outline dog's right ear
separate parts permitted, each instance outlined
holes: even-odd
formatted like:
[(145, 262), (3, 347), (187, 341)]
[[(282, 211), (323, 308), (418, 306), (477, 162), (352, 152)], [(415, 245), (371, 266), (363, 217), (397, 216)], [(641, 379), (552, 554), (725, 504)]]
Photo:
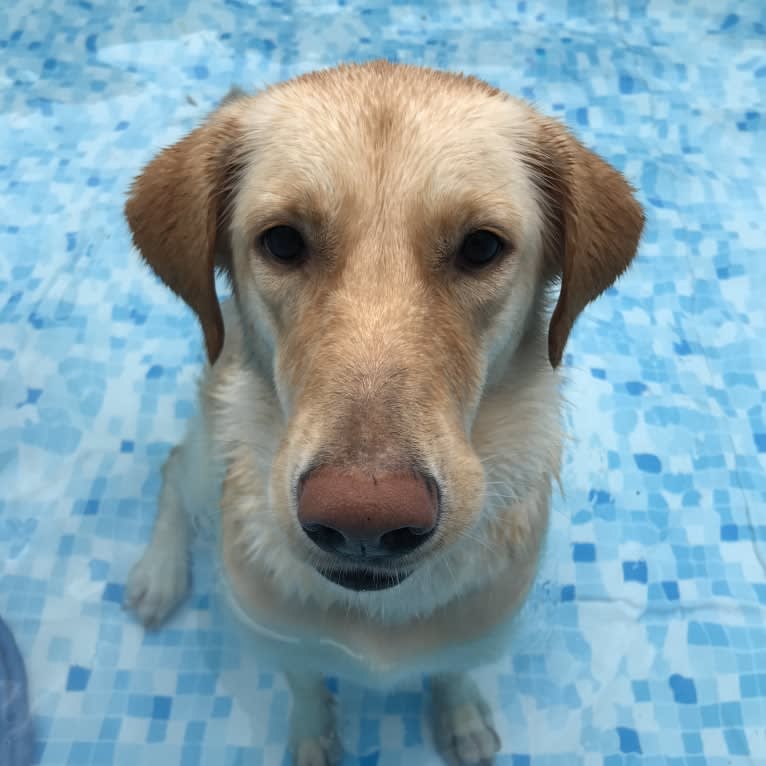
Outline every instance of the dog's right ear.
[(225, 221), (238, 170), (237, 161), (242, 134), (241, 105), (226, 102), (198, 128), (174, 145), (163, 150), (146, 167), (133, 183), (125, 209), (135, 246), (160, 279), (197, 314), (203, 330), (208, 357), (211, 363), (215, 362), (223, 346), (224, 326), (215, 288), (215, 268), (229, 268), (229, 248)]

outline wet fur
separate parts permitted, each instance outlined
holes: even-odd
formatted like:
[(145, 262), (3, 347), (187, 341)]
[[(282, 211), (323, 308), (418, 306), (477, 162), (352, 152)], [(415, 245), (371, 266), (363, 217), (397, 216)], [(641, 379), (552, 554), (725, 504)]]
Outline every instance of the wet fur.
[[(168, 475), (179, 476), (177, 505), (192, 514), (210, 514), (218, 531), (224, 579), (234, 610), (256, 635), (281, 635), (273, 645), (287, 668), (384, 682), (426, 671), (438, 674), (481, 663), (503, 646), (503, 632), (528, 591), (547, 526), (551, 481), (557, 476), (561, 452), (559, 364), (570, 329), (580, 312), (624, 271), (635, 253), (644, 218), (624, 178), (559, 126), (520, 102), (472, 78), (378, 62), (308, 75), (256, 95), (230, 97), (198, 130), (158, 156), (136, 181), (126, 209), (136, 244), (151, 268), (199, 315), (211, 363), (201, 384), (200, 413), (169, 465)], [(416, 462), (436, 477), (442, 489), (442, 517), (434, 541), (407, 561), (414, 573), (394, 589), (361, 593), (340, 588), (317, 573), (327, 560), (300, 531), (295, 512), (295, 488), (300, 475), (317, 461), (383, 471)], [(466, 694), (476, 730), (442, 748), (449, 763), (488, 763), (495, 745), (485, 713), (465, 679), (441, 682), (443, 726), (461, 728), (446, 702)], [(300, 227), (312, 253), (300, 275), (271, 264), (257, 249), (257, 233), (278, 223)], [(459, 274), (452, 256), (466, 232), (490, 226), (510, 244), (510, 254), (483, 274)], [(182, 596), (178, 587), (150, 610), (152, 556), (131, 596), (142, 620), (157, 621)], [(325, 733), (313, 732), (304, 758), (295, 742), (298, 763), (331, 763)], [(221, 309), (214, 290), (214, 268), (228, 272), (236, 297)], [(558, 280), (553, 317), (547, 310), (547, 297)], [(171, 543), (158, 522), (158, 549)], [(296, 681), (304, 700), (318, 698)]]

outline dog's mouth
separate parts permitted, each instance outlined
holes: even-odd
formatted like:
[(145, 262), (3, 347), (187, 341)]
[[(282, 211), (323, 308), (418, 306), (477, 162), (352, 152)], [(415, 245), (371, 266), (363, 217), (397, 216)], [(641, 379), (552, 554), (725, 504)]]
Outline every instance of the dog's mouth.
[(320, 574), (333, 583), (345, 588), (356, 591), (378, 591), (392, 588), (400, 584), (409, 576), (410, 572), (389, 572), (364, 568), (356, 568), (351, 570), (329, 569), (319, 569)]

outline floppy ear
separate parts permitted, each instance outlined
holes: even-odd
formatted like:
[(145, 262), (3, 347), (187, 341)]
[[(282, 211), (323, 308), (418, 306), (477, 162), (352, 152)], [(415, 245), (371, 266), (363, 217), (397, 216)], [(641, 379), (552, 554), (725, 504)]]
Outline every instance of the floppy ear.
[(135, 246), (160, 279), (197, 314), (203, 330), (207, 352), (211, 364), (217, 359), (223, 345), (224, 326), (215, 288), (216, 267), (229, 269), (229, 246), (225, 228), (228, 203), (235, 182), (238, 139), (241, 135), (239, 109), (232, 105), (222, 107), (203, 124), (176, 144), (161, 151), (146, 167), (133, 183), (125, 209)]
[(629, 265), (636, 253), (644, 222), (643, 210), (633, 195), (633, 190), (621, 173), (585, 147), (563, 126), (551, 120), (542, 120), (537, 143), (526, 155), (536, 183), (542, 194), (547, 216), (546, 253), (547, 277), (561, 279), (559, 297), (549, 326), (548, 347), (550, 363), (555, 367), (560, 363), (568, 336), (575, 321), (586, 305), (614, 283)]

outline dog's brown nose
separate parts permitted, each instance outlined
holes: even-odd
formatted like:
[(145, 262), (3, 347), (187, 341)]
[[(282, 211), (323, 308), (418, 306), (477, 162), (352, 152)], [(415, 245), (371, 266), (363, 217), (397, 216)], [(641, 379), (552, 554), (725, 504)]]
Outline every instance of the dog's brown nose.
[(331, 466), (324, 466), (310, 472), (303, 480), (298, 503), (298, 519), (304, 531), (314, 543), (325, 551), (352, 558), (392, 558), (405, 555), (423, 544), (436, 527), (438, 516), (438, 499), (434, 482), (426, 479), (420, 472), (392, 472), (373, 475), (357, 470), (348, 470)]

